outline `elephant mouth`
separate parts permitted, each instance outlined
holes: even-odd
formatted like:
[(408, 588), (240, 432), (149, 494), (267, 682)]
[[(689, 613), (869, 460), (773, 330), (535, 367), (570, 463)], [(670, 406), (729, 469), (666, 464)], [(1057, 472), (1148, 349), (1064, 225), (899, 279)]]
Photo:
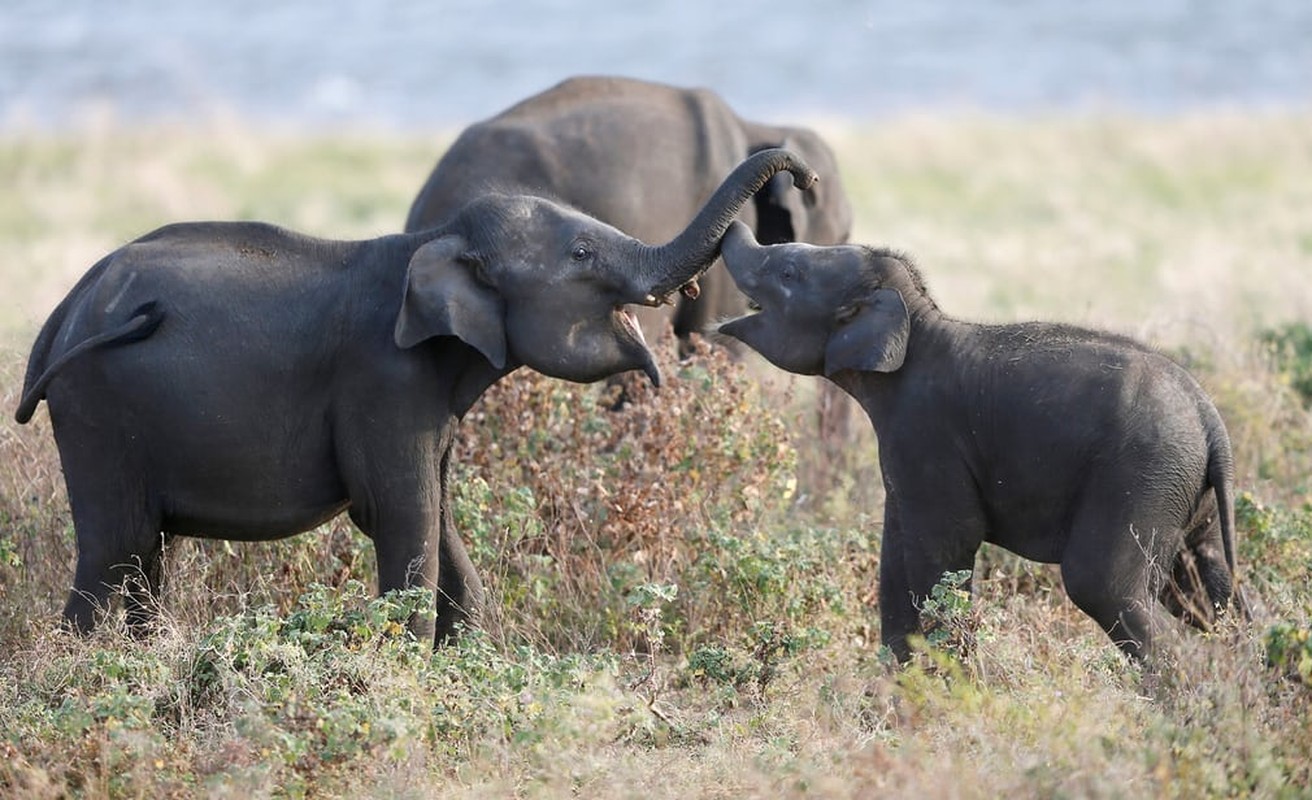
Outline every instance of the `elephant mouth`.
[(629, 307), (620, 304), (613, 309), (612, 315), (616, 329), (620, 334), (621, 339), (627, 339), (632, 355), (636, 356), (638, 362), (636, 366), (646, 374), (653, 386), (659, 387), (661, 383), (661, 375), (637, 317)]
[(757, 300), (747, 293), (743, 292), (745, 299), (745, 313), (724, 319), (717, 324), (716, 329), (718, 333), (742, 340), (744, 328), (760, 324), (758, 318), (762, 315), (764, 308)]
[[(745, 300), (744, 304), (743, 313), (725, 319), (724, 322), (732, 322), (751, 318), (762, 314), (765, 310), (761, 303), (755, 298), (743, 291), (742, 293)], [(741, 287), (738, 288), (742, 291)]]
[(621, 305), (614, 308), (613, 315), (620, 329), (624, 331), (639, 342), (644, 347), (648, 346), (636, 315), (627, 306)]

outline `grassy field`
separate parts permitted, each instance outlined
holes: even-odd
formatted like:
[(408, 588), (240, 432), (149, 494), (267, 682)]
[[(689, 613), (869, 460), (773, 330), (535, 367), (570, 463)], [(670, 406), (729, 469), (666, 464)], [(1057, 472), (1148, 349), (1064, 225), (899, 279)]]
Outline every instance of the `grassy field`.
[[(709, 349), (679, 365), (662, 343), (668, 384), (657, 394), (634, 382), (636, 405), (609, 413), (604, 386), (580, 387), (521, 373), (488, 392), (463, 425), (456, 515), (494, 600), (486, 629), (434, 654), (406, 637), (399, 624), (424, 597), (373, 599), (371, 546), (340, 519), (314, 534), (258, 545), (184, 541), (171, 549), (161, 631), (140, 643), (111, 623), (84, 641), (56, 630), (76, 551), (46, 412), (24, 427), (0, 421), (0, 795), (20, 797), (307, 796), (494, 797), (1133, 797), (1312, 796), (1312, 505), (1312, 115), (1209, 115), (1174, 118), (905, 117), (874, 126), (826, 125), (856, 207), (856, 241), (894, 246), (916, 256), (941, 307), (958, 316), (997, 320), (1053, 318), (1135, 335), (1189, 364), (1217, 400), (1233, 437), (1239, 468), (1241, 577), (1258, 611), (1251, 627), (1175, 637), (1161, 670), (1146, 675), (1124, 662), (1102, 633), (1064, 597), (1056, 571), (987, 548), (978, 562), (973, 598), (946, 581), (925, 611), (941, 628), (912, 667), (893, 671), (879, 652), (876, 593), (882, 496), (869, 424), (853, 415), (844, 441), (816, 434), (816, 385)], [(176, 219), (257, 218), (340, 239), (393, 232), (449, 135), (275, 135), (228, 122), (198, 129), (89, 129), (75, 135), (0, 135), (0, 398), (13, 410), (31, 337), (52, 306), (99, 256), (131, 238)]]

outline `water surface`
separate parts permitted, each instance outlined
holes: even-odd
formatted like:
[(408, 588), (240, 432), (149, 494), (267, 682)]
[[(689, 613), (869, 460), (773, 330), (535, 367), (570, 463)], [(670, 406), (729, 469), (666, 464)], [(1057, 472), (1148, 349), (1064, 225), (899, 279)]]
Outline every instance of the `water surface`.
[(814, 114), (867, 119), (910, 109), (969, 108), (1021, 113), (1109, 108), (1160, 114), (1203, 107), (1267, 108), (1309, 105), (1312, 95), (1312, 3), (1307, 0), (1111, 0), (1078, 4), (1060, 0), (926, 0), (814, 0), (781, 4), (753, 0), (643, 0), (528, 0), (501, 4), (482, 0), (385, 0), (344, 4), (308, 0), (118, 0), (4, 0), (0, 15), (0, 125), (66, 126), (91, 110), (109, 108), (121, 120), (189, 119), (221, 109), (263, 122), (308, 127), (353, 123), (388, 128), (451, 126), (482, 118), (573, 73), (613, 73), (716, 88), (746, 115), (768, 120)]

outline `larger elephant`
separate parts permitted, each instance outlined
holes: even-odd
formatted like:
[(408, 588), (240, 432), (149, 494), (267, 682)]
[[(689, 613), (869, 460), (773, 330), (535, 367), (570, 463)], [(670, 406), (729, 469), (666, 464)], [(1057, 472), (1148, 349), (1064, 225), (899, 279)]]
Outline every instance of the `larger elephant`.
[(855, 246), (757, 245), (746, 228), (735, 223), (722, 244), (722, 257), (739, 287), (752, 299), (754, 313), (719, 327), (788, 372), (826, 376), (858, 400), (874, 426), (886, 493), (879, 593), (882, 639), (901, 660), (909, 656), (908, 636), (921, 630), (918, 610), (944, 572), (970, 570), (981, 543), (991, 542), (1032, 560), (1059, 564), (1066, 592), (1131, 658), (1149, 659), (1166, 620), (1162, 606), (1194, 625), (1205, 626), (1232, 601), (1235, 567), (1232, 453), (1227, 431), (1215, 406), (1191, 375), (1171, 360), (1131, 339), (1057, 323), (986, 325), (953, 319), (938, 308), (910, 260), (890, 251)]
[(455, 210), (437, 228), (365, 241), (322, 241), (262, 223), (182, 223), (161, 228), (109, 254), (90, 269), (52, 313), (35, 341), (16, 418), (26, 423), (43, 397), (47, 403), (68, 490), (78, 548), (76, 575), (63, 615), (79, 632), (91, 629), (116, 588), (127, 581), (128, 617), (135, 624), (149, 620), (160, 575), (162, 542), (174, 534), (262, 541), (303, 532), (345, 511), (376, 546), (379, 591), (420, 585), (437, 591), (437, 619), (423, 614), (412, 623), (417, 635), (444, 637), (479, 609), (483, 589), (453, 525), (448, 489), (451, 445), (458, 420), (487, 387), (522, 364), (564, 380), (591, 381), (622, 371), (641, 368), (657, 383), (660, 375), (628, 306), (653, 304), (699, 276), (717, 256), (719, 240), (743, 203), (779, 171), (791, 171), (802, 186), (815, 176), (788, 152), (774, 150), (750, 158), (729, 176), (688, 227), (666, 245), (651, 247), (595, 219), (538, 197), (487, 194)]
[[(780, 146), (795, 152), (817, 171), (818, 187), (802, 196), (790, 190), (787, 178), (771, 180), (739, 214), (763, 242), (805, 241), (823, 245), (846, 242), (853, 218), (832, 151), (814, 131), (799, 127), (781, 127), (743, 120), (716, 93), (626, 78), (586, 76), (569, 79), (464, 130), (439, 161), (412, 204), (404, 229), (414, 232), (436, 224), (481, 192), (489, 189), (553, 196), (648, 243), (672, 238), (735, 165), (754, 152)], [(649, 336), (659, 332), (668, 318), (680, 340), (721, 318), (743, 312), (743, 298), (718, 264), (703, 277), (698, 295), (677, 297), (674, 308), (640, 315)]]

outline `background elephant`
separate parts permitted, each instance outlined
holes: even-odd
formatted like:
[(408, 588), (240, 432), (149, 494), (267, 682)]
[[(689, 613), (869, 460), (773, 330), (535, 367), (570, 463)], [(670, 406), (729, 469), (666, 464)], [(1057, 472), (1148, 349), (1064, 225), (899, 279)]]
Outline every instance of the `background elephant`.
[(52, 313), (33, 346), (17, 420), (26, 423), (41, 399), (46, 399), (68, 489), (78, 546), (76, 578), (63, 614), (73, 629), (88, 631), (115, 588), (128, 581), (128, 619), (135, 624), (149, 620), (160, 575), (162, 543), (172, 534), (263, 541), (303, 532), (345, 511), (376, 547), (380, 591), (417, 585), (438, 590), (437, 618), (415, 619), (416, 634), (443, 637), (480, 607), (482, 588), (453, 525), (449, 497), (450, 450), (458, 420), (488, 386), (521, 364), (572, 381), (591, 381), (625, 370), (642, 369), (657, 383), (658, 372), (628, 304), (652, 304), (696, 277), (716, 258), (720, 236), (744, 203), (779, 170), (791, 170), (803, 186), (815, 176), (788, 152), (772, 151), (754, 156), (732, 173), (687, 229), (665, 246), (651, 247), (583, 214), (542, 199), (516, 195), (484, 195), (425, 232), (352, 242), (318, 240), (260, 223), (188, 223), (166, 226), (113, 252), (94, 265)]
[(722, 244), (722, 259), (758, 312), (719, 326), (786, 371), (827, 376), (861, 403), (876, 430), (886, 495), (879, 595), (883, 642), (901, 659), (909, 658), (908, 635), (919, 631), (918, 605), (945, 572), (971, 569), (979, 545), (989, 541), (1032, 560), (1060, 564), (1067, 593), (1130, 657), (1148, 658), (1163, 616), (1158, 600), (1189, 623), (1204, 627), (1231, 599), (1235, 570), (1232, 459), (1228, 435), (1216, 408), (1190, 374), (1167, 358), (1129, 339), (1057, 324), (982, 325), (955, 320), (938, 309), (913, 264), (892, 252), (855, 246), (757, 245), (744, 225), (734, 224)]
[[(664, 241), (676, 234), (738, 162), (761, 149), (784, 147), (800, 155), (820, 176), (819, 184), (809, 193), (791, 192), (786, 176), (769, 182), (740, 213), (762, 242), (806, 241), (824, 245), (846, 242), (853, 219), (832, 151), (813, 130), (766, 125), (741, 119), (719, 96), (705, 89), (688, 89), (618, 77), (576, 77), (565, 81), (463, 131), (439, 161), (411, 206), (405, 229), (414, 232), (436, 224), (472, 198), (489, 189), (553, 197), (646, 242)], [(677, 297), (674, 310), (645, 311), (639, 315), (649, 336), (657, 336), (668, 319), (681, 340), (721, 318), (743, 312), (743, 299), (718, 265), (702, 277), (699, 297)]]

